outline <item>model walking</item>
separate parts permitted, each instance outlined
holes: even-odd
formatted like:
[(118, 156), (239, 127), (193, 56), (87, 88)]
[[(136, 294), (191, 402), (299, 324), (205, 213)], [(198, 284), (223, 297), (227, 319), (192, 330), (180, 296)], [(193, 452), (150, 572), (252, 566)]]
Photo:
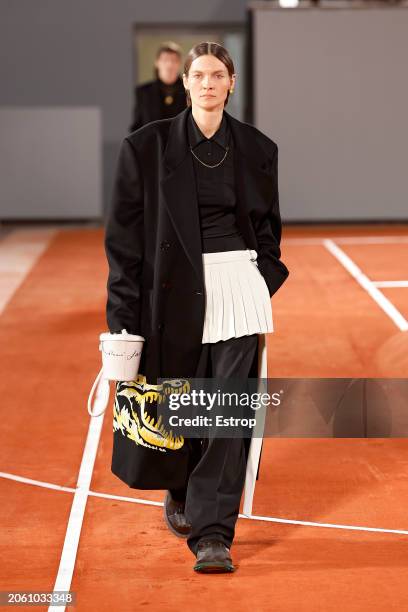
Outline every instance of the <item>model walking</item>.
[[(140, 369), (151, 380), (160, 377), (212, 377), (244, 379), (256, 375), (258, 335), (273, 332), (271, 297), (290, 274), (280, 258), (281, 225), (277, 175), (277, 145), (255, 127), (233, 118), (224, 108), (235, 85), (234, 65), (228, 51), (217, 43), (203, 42), (192, 48), (186, 58), (183, 77), (188, 107), (171, 120), (154, 121), (123, 139), (119, 156), (113, 201), (107, 220), (105, 245), (109, 266), (107, 320), (111, 333), (125, 330), (146, 337)], [(185, 539), (196, 560), (194, 570), (202, 572), (235, 571), (230, 552), (244, 484), (248, 448), (243, 438), (188, 439), (191, 460), (188, 479), (182, 488), (168, 490), (164, 506), (166, 523), (173, 533)]]

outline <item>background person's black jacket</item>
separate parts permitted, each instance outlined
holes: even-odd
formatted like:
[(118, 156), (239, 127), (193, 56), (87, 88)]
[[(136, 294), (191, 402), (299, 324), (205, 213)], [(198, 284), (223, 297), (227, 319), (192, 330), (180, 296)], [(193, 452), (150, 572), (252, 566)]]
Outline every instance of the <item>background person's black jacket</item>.
[(163, 96), (161, 85), (161, 81), (158, 79), (152, 80), (136, 86), (134, 90), (134, 100), (132, 120), (128, 130), (132, 132), (146, 124), (152, 121), (174, 116), (186, 108), (186, 95), (183, 83), (180, 76), (175, 83), (174, 101), (165, 111), (168, 114), (165, 116), (162, 102)]

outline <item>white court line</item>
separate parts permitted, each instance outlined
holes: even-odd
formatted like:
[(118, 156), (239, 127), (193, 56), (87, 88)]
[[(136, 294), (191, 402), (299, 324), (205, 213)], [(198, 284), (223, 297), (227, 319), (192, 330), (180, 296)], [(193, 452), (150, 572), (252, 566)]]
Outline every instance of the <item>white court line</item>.
[(360, 286), (366, 290), (373, 299), (390, 318), (401, 331), (408, 331), (408, 322), (397, 309), (369, 279), (345, 252), (337, 246), (333, 240), (329, 239), (325, 239), (323, 244), (334, 257), (338, 260), (360, 285)]
[(388, 236), (385, 235), (381, 236), (362, 236), (346, 237), (348, 236), (340, 237), (342, 236), (332, 238), (337, 242), (348, 244), (390, 244), (408, 243), (408, 236), (400, 235)]
[(385, 532), (403, 534), (408, 536), (408, 530), (403, 530), (380, 528), (366, 527), (360, 526), (313, 522), (311, 521), (305, 521), (285, 519), (281, 519), (262, 516), (251, 515), (247, 517), (247, 516), (241, 514), (238, 516), (245, 518), (256, 520), (275, 522), (303, 525), (317, 527), (325, 527), (329, 528), (340, 529), (364, 531)]
[(64, 486), (29, 478), (5, 472), (0, 472), (0, 477), (3, 478), (15, 481), (33, 485), (40, 487), (52, 489), (67, 492), (75, 492), (75, 488), (71, 487), (66, 487)]
[(45, 251), (48, 247), (51, 240), (58, 230), (55, 228), (32, 228), (28, 229), (21, 229), (13, 231), (0, 241), (0, 314), (4, 311), (5, 307), (24, 280), (39, 258)]
[[(61, 557), (57, 575), (54, 586), (53, 591), (69, 591), (71, 584), (87, 500), (95, 462), (101, 432), (105, 413), (105, 412), (97, 417), (90, 417), (87, 437), (80, 466), (78, 478), (70, 513)], [(104, 381), (102, 377), (96, 388), (93, 410), (98, 413), (106, 404), (106, 399), (103, 392)], [(65, 606), (52, 605), (48, 607), (48, 612), (60, 612), (65, 610)]]
[[(359, 245), (368, 244), (401, 244), (408, 243), (408, 236), (332, 236), (336, 243), (353, 244)], [(283, 246), (287, 244), (290, 245), (321, 245), (326, 238), (323, 235), (322, 237), (288, 238), (283, 237), (282, 242)]]
[(403, 280), (399, 281), (395, 280), (396, 281), (371, 281), (375, 287), (408, 287), (408, 280)]
[[(324, 527), (340, 529), (380, 532), (408, 535), (408, 530), (391, 529), (339, 524), (323, 523), (290, 519), (285, 519), (266, 516), (240, 514), (238, 516), (245, 519), (252, 520), (309, 526), (316, 527)], [(0, 477), (21, 482), (51, 489), (75, 493), (76, 489), (71, 487), (65, 487), (45, 482), (19, 476), (4, 472), (0, 472)], [(94, 492), (88, 489), (88, 495), (103, 498), (145, 505), (156, 506), (164, 506), (163, 502), (159, 502), (155, 501), (104, 493)]]

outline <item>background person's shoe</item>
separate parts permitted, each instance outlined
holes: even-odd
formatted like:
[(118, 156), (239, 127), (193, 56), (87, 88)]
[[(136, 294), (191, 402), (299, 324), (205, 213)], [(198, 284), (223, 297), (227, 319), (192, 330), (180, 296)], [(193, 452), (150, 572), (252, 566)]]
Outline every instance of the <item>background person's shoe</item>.
[(173, 500), (170, 491), (167, 491), (164, 502), (164, 519), (170, 531), (178, 537), (187, 538), (191, 532), (191, 524), (185, 519), (184, 510), (185, 503)]
[(213, 573), (232, 572), (236, 569), (232, 562), (229, 549), (223, 542), (211, 539), (200, 539), (197, 546), (196, 563), (193, 570), (203, 573)]

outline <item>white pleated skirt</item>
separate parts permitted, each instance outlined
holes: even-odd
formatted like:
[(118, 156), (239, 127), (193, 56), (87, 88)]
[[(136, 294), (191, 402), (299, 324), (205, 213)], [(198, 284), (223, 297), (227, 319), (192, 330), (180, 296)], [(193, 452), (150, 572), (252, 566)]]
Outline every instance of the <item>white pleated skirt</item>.
[(271, 300), (266, 282), (258, 267), (256, 260), (257, 252), (251, 249), (245, 249), (202, 254), (204, 269), (205, 293), (205, 318), (202, 339), (202, 343), (210, 343), (256, 333), (268, 333), (273, 331), (273, 324)]

